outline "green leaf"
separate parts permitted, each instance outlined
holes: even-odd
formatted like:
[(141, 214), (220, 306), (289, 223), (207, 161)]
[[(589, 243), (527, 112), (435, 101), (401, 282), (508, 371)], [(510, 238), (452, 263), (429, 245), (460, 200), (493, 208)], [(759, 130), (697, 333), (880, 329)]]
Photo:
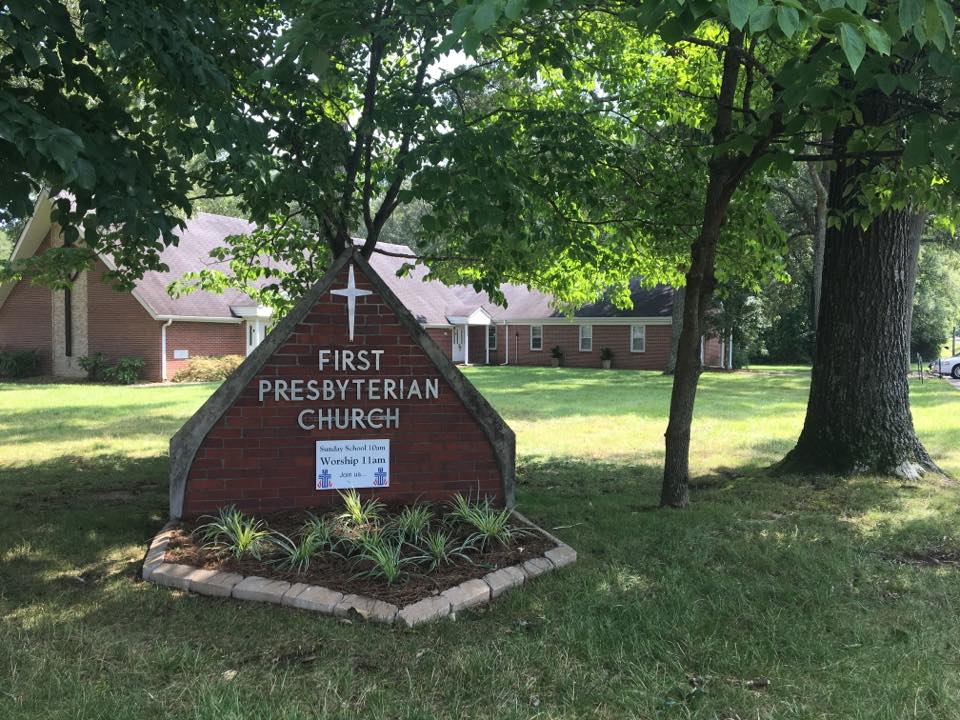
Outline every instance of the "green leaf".
[(785, 6), (780, 6), (777, 10), (777, 21), (780, 28), (786, 37), (791, 38), (798, 28), (800, 19), (798, 11), (794, 8)]
[(473, 17), (477, 7), (470, 5), (466, 5), (455, 13), (451, 22), (450, 32), (438, 48), (438, 53), (443, 53), (449, 50), (459, 41)]
[(851, 68), (855, 73), (862, 62), (866, 49), (866, 44), (864, 38), (855, 27), (847, 23), (840, 24), (840, 44)]
[(956, 69), (954, 65), (952, 57), (948, 54), (937, 50), (932, 50), (928, 56), (928, 60), (932, 69), (937, 73), (945, 77), (951, 77), (951, 75)]
[(311, 67), (313, 74), (321, 78), (325, 75), (330, 66), (330, 57), (324, 48), (315, 53)]
[(891, 42), (889, 37), (883, 29), (878, 25), (870, 21), (865, 21), (861, 28), (867, 44), (876, 51), (883, 55), (889, 55), (891, 48)]
[(858, 14), (862, 14), (866, 8), (866, 0), (846, 0), (846, 4), (853, 10)]
[(888, 74), (881, 74), (876, 77), (876, 79), (878, 86), (885, 95), (890, 96), (896, 90), (897, 84), (897, 79), (895, 76)]
[(757, 0), (729, 0), (729, 11), (731, 23), (740, 31), (746, 26), (752, 12), (757, 9), (758, 4)]
[(484, 32), (490, 29), (496, 22), (499, 16), (500, 10), (500, 3), (496, 0), (486, 0), (483, 4), (478, 7), (473, 17), (473, 25), (476, 30), (480, 32)]
[(777, 152), (773, 154), (772, 165), (782, 172), (789, 172), (793, 166), (793, 156), (788, 152)]
[(687, 34), (684, 24), (676, 17), (672, 17), (663, 24), (660, 29), (661, 38), (668, 44), (673, 44), (683, 39)]
[(956, 16), (950, 5), (944, 0), (935, 0), (937, 9), (942, 20), (947, 34), (948, 36), (952, 36), (956, 26)]
[(838, 24), (845, 22), (855, 25), (859, 24), (862, 18), (847, 8), (843, 7), (837, 7), (824, 12), (823, 17)]
[(922, 15), (923, 7), (921, 0), (899, 0), (899, 11), (900, 27), (905, 33), (916, 24)]
[(506, 5), (504, 10), (504, 14), (510, 21), (515, 21), (520, 18), (526, 5), (525, 0), (509, 0)]
[(908, 169), (921, 166), (925, 164), (929, 161), (930, 153), (929, 143), (926, 128), (922, 126), (915, 126), (906, 145), (903, 155), (903, 168)]
[(751, 13), (750, 20), (750, 30), (753, 34), (768, 30), (773, 24), (775, 17), (775, 10), (772, 6), (764, 5), (759, 7)]
[(943, 23), (936, 5), (935, 0), (926, 0), (926, 4), (924, 14), (924, 23), (926, 36), (933, 45), (939, 50), (943, 50), (945, 46), (946, 36)]

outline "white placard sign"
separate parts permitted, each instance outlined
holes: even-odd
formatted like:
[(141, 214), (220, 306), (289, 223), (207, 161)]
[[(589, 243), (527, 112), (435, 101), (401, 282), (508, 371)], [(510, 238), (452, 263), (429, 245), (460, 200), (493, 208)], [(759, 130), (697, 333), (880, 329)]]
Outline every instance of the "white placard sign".
[(388, 487), (390, 483), (390, 439), (363, 439), (361, 440), (340, 440), (316, 441), (316, 490), (334, 490), (354, 488)]

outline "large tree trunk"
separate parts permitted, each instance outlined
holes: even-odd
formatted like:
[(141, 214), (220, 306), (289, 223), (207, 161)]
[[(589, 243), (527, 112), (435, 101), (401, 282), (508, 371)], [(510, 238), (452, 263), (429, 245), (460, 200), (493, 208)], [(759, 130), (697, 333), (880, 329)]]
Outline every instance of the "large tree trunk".
[(675, 373), (679, 340), (683, 322), (684, 302), (686, 291), (686, 287), (680, 287), (675, 290), (671, 318), (671, 343), (667, 366), (664, 372), (665, 375), (671, 375)]
[(840, 163), (830, 182), (830, 212), (844, 221), (827, 229), (822, 294), (812, 380), (804, 427), (796, 446), (774, 470), (785, 473), (893, 474), (910, 479), (937, 468), (915, 434), (909, 406), (909, 387), (902, 359), (909, 353), (909, 328), (916, 271), (916, 235), (923, 222), (909, 209), (884, 211), (864, 230), (851, 217), (859, 193), (851, 189), (858, 175), (869, 171), (863, 163)]

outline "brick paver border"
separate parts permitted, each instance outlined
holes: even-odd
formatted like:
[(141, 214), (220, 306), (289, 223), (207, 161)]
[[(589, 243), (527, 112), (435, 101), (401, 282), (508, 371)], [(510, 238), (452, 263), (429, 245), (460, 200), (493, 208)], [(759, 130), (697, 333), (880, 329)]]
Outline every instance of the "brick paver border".
[(168, 523), (152, 540), (142, 567), (142, 578), (150, 582), (200, 594), (283, 605), (337, 617), (346, 617), (355, 614), (364, 619), (382, 623), (413, 627), (489, 602), (500, 595), (538, 576), (576, 562), (577, 554), (573, 548), (514, 511), (513, 516), (519, 522), (556, 543), (556, 547), (520, 564), (495, 570), (480, 578), (471, 579), (431, 596), (402, 607), (364, 596), (344, 593), (319, 586), (289, 582), (165, 562), (164, 558), (177, 525), (175, 521)]

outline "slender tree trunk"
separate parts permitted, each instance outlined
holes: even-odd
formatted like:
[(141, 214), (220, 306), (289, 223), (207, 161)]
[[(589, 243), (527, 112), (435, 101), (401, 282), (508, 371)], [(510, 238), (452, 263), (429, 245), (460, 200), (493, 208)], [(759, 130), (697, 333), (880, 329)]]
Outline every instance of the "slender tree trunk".
[[(732, 195), (749, 164), (741, 158), (725, 155), (715, 155), (708, 163), (708, 179), (701, 230), (691, 246), (690, 266), (686, 275), (686, 289), (672, 390), (669, 420), (665, 436), (665, 460), (660, 502), (661, 507), (686, 507), (689, 503), (689, 451), (694, 404), (701, 368), (699, 345), (703, 318), (716, 286), (715, 271), (716, 248)], [(743, 33), (731, 29), (728, 38), (718, 99), (716, 120), (712, 132), (712, 147), (719, 148), (727, 141), (732, 128), (732, 114), (740, 71), (740, 60), (737, 53), (743, 44)]]
[[(843, 221), (827, 229), (821, 306), (811, 386), (805, 423), (797, 445), (774, 470), (782, 473), (891, 474), (914, 479), (927, 470), (938, 470), (915, 434), (909, 406), (909, 387), (902, 359), (909, 353), (909, 326), (916, 272), (915, 236), (923, 224), (912, 209), (886, 210), (864, 230), (852, 217), (858, 198), (854, 182), (870, 170), (864, 163), (839, 163), (830, 181), (830, 212)], [(839, 148), (850, 131), (843, 129), (837, 134)]]
[(682, 327), (684, 307), (684, 302), (686, 291), (686, 287), (680, 287), (675, 290), (671, 318), (671, 343), (667, 366), (664, 372), (665, 375), (671, 375), (675, 373), (679, 340)]

